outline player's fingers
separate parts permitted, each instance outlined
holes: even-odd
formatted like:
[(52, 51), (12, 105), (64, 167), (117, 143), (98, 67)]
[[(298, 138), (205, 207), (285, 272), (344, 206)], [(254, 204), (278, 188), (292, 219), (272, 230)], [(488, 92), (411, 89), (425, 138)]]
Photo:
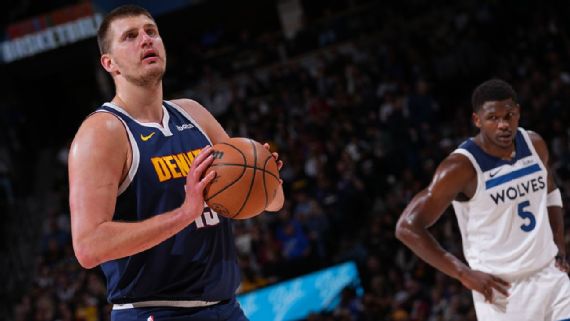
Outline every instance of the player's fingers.
[(481, 292), (483, 295), (485, 299), (485, 303), (486, 302), (492, 303), (492, 287), (488, 286), (485, 286)]
[(198, 182), (202, 176), (203, 173), (206, 168), (210, 166), (213, 161), (213, 157), (210, 153), (203, 161), (198, 162), (194, 162), (190, 171), (187, 178), (187, 183), (192, 184), (194, 184)]
[(193, 161), (192, 164), (193, 165), (198, 165), (206, 159), (213, 151), (212, 147), (208, 145), (203, 148)]
[(510, 296), (509, 295), (508, 289), (510, 288), (510, 283), (506, 281), (505, 280), (495, 276), (493, 276), (492, 279), (493, 280), (492, 287), (502, 294), (506, 296)]
[(284, 164), (283, 161), (279, 160), (278, 159), (277, 164), (278, 170), (281, 170)]
[(207, 186), (213, 181), (217, 174), (215, 171), (211, 171), (206, 175), (205, 175), (203, 179), (198, 183), (198, 188), (201, 190), (205, 189), (206, 185)]
[(214, 160), (213, 155), (210, 154), (200, 163), (195, 167), (195, 174), (198, 179), (202, 177), (203, 172), (212, 164), (213, 160)]
[(499, 283), (495, 283), (493, 286), (493, 289), (497, 290), (497, 291), (505, 296), (509, 296), (508, 288), (509, 287)]
[(264, 143), (263, 146), (265, 148), (269, 151), (270, 149), (270, 145), (268, 143)]
[(493, 281), (495, 281), (495, 282), (500, 284), (507, 288), (510, 287), (510, 283), (505, 280), (495, 276), (493, 276)]

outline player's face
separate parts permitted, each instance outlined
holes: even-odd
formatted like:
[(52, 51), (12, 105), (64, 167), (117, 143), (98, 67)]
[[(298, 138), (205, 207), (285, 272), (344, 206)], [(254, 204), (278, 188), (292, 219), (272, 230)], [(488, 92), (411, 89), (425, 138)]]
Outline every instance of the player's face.
[(480, 130), (486, 141), (490, 142), (496, 146), (502, 148), (509, 148), (513, 146), (520, 118), (520, 110), (519, 105), (509, 98), (501, 101), (489, 101), (484, 104), (477, 113), (473, 113), (473, 120), (475, 124)]
[(114, 21), (110, 27), (111, 46), (108, 55), (114, 68), (110, 71), (116, 75), (124, 77), (126, 80), (139, 85), (144, 85), (161, 80), (165, 70), (166, 60), (166, 55), (163, 42), (158, 31), (157, 26), (153, 20), (143, 15), (138, 16), (122, 18)]

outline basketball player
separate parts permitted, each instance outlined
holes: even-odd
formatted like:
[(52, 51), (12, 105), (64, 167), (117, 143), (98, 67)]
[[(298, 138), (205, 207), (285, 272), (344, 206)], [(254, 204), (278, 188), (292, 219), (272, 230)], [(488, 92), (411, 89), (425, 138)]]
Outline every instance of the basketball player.
[[(421, 258), (441, 271), (454, 278), (473, 291), (475, 309), (479, 320), (507, 321), (570, 321), (570, 281), (567, 274), (569, 268), (565, 254), (561, 195), (548, 171), (548, 151), (544, 140), (537, 134), (519, 127), (520, 108), (517, 102), (517, 95), (509, 84), (501, 80), (493, 79), (483, 83), (474, 90), (472, 98), (474, 124), (479, 128), (479, 133), (463, 143), (439, 165), (429, 186), (414, 197), (402, 214), (396, 228), (396, 236)], [(437, 221), (449, 204), (453, 205), (462, 235), (464, 254), (469, 266), (442, 248), (427, 229)]]
[[(230, 219), (221, 216), (206, 206), (203, 197), (204, 188), (213, 180), (215, 173), (203, 176), (212, 159), (210, 146), (229, 138), (215, 118), (197, 102), (187, 99), (164, 101), (162, 83), (166, 62), (165, 49), (155, 21), (145, 9), (130, 5), (117, 8), (104, 18), (98, 32), (102, 66), (113, 78), (117, 92), (112, 101), (104, 104), (83, 122), (71, 146), (69, 161), (70, 199), (73, 245), (77, 259), (84, 268), (92, 268), (100, 264), (107, 279), (108, 301), (113, 303), (112, 320), (247, 320), (234, 296), (240, 280)], [(283, 207), (283, 193), (281, 188), (278, 195), (266, 210), (275, 211)]]

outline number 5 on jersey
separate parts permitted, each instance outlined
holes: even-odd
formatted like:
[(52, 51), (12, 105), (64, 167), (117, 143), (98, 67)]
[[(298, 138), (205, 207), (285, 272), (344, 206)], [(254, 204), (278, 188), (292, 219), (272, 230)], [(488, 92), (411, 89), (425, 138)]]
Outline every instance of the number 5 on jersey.
[(524, 209), (530, 206), (530, 202), (528, 200), (518, 204), (518, 216), (519, 216), (524, 220), (528, 219), (528, 220), (527, 224), (523, 224), (519, 227), (525, 232), (529, 232), (533, 230), (535, 228), (536, 224), (536, 219), (533, 213), (529, 211), (527, 211)]

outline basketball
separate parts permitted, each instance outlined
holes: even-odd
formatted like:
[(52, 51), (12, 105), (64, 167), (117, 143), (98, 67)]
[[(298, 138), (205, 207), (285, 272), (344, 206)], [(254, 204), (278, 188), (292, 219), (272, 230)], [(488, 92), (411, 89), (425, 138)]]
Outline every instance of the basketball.
[(259, 143), (251, 139), (238, 137), (213, 145), (213, 153), (214, 161), (204, 174), (206, 175), (213, 170), (217, 173), (214, 179), (205, 190), (204, 198), (209, 207), (222, 216), (235, 219), (247, 219), (260, 214), (271, 202), (277, 193), (280, 183), (277, 163), (270, 152)]

